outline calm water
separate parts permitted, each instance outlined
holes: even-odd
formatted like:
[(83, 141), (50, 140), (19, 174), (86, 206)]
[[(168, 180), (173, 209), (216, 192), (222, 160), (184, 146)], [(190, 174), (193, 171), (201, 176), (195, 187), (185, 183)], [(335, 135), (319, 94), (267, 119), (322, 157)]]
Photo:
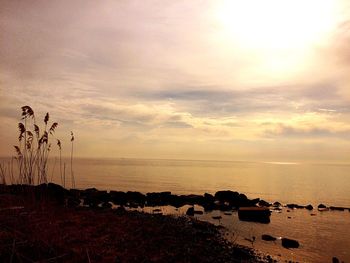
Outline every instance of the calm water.
[[(76, 183), (78, 188), (95, 187), (102, 190), (120, 190), (125, 191), (130, 190), (143, 192), (162, 191), (170, 191), (177, 194), (193, 194), (214, 193), (219, 190), (229, 189), (244, 193), (251, 198), (259, 197), (269, 201), (278, 201), (285, 203), (311, 204), (316, 205), (323, 203), (330, 205), (350, 207), (350, 165), (318, 164), (291, 164), (248, 162), (189, 161), (175, 160), (112, 159), (75, 159), (73, 165)], [(59, 172), (58, 161), (56, 161), (53, 177), (54, 181), (59, 182)], [(67, 181), (70, 176), (70, 167), (67, 165)], [(51, 178), (53, 164), (49, 172)], [(68, 180), (67, 185), (71, 184)]]

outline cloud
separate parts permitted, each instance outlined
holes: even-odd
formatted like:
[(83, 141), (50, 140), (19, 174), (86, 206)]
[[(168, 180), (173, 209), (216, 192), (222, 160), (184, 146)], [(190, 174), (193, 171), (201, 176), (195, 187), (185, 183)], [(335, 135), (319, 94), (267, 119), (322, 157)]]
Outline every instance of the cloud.
[[(341, 140), (337, 147), (341, 148), (348, 137), (350, 114), (350, 78), (349, 19), (340, 26), (335, 36), (316, 47), (294, 69), (269, 71), (264, 66), (272, 61), (286, 59), (277, 52), (260, 55), (240, 47), (233, 41), (224, 41), (219, 36), (220, 29), (213, 19), (212, 14), (217, 1), (122, 1), (24, 1), (3, 0), (0, 4), (0, 35), (5, 37), (0, 43), (0, 121), (15, 132), (21, 106), (30, 104), (41, 119), (47, 111), (60, 123), (58, 134), (68, 134), (72, 128), (81, 139), (88, 142), (84, 149), (90, 149), (91, 154), (109, 149), (105, 155), (114, 154), (115, 148), (121, 149), (116, 154), (122, 156), (124, 151), (131, 155), (135, 152), (147, 153), (151, 145), (157, 145), (158, 156), (176, 150), (179, 145), (186, 145), (183, 152), (191, 152), (194, 144), (197, 148), (196, 154), (208, 148), (208, 155), (216, 156), (218, 145), (223, 155), (231, 156), (235, 150), (224, 149), (225, 143), (238, 146), (237, 152), (245, 152), (248, 144), (250, 153), (262, 148), (279, 147), (279, 141), (291, 140), (295, 147), (303, 148), (304, 143), (318, 139), (318, 143)], [(98, 136), (109, 142), (98, 146)], [(0, 136), (6, 138), (2, 129)], [(294, 54), (287, 54), (289, 60)], [(1, 147), (0, 154), (6, 152)]]
[(277, 128), (266, 130), (264, 134), (268, 137), (274, 138), (278, 137), (283, 138), (289, 138), (304, 139), (309, 138), (313, 139), (324, 138), (322, 139), (328, 138), (328, 139), (332, 138), (348, 140), (350, 139), (350, 129), (344, 129), (340, 130), (332, 128), (309, 127), (305, 128), (288, 126), (281, 124), (276, 127)]

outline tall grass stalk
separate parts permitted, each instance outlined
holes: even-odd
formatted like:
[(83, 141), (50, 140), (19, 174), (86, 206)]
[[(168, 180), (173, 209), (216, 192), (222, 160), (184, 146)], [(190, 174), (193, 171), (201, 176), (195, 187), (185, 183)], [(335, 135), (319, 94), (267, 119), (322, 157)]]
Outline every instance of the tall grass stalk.
[(72, 188), (75, 188), (75, 180), (73, 170), (73, 149), (74, 139), (74, 135), (72, 131), (71, 132), (71, 160), (70, 158), (71, 164), (71, 180)]
[(54, 122), (49, 126), (49, 113), (46, 113), (44, 120), (45, 128), (41, 133), (39, 126), (37, 125), (35, 115), (33, 109), (29, 106), (22, 106), (22, 122), (18, 123), (19, 132), (19, 136), (18, 138), (19, 144), (14, 147), (16, 151), (16, 155), (15, 159), (17, 163), (19, 175), (18, 176), (18, 183), (23, 184), (29, 184), (31, 185), (35, 183), (39, 184), (48, 182), (48, 160), (51, 149), (51, 144), (50, 140), (53, 135), (59, 123)]

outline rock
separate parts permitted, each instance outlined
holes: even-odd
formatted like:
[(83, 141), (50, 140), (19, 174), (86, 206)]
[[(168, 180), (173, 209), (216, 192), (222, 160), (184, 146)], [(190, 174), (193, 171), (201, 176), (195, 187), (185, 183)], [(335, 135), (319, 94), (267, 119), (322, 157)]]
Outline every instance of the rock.
[(161, 192), (159, 193), (147, 193), (146, 195), (146, 199), (147, 205), (152, 206), (161, 206), (168, 205), (170, 201), (171, 193), (172, 192)]
[(299, 209), (304, 208), (304, 206), (296, 204), (288, 204), (285, 206), (291, 209)]
[(316, 214), (314, 213), (309, 214), (312, 216), (316, 216)]
[(215, 193), (215, 198), (221, 202), (229, 202), (233, 200), (238, 200), (239, 196), (239, 194), (238, 192), (234, 192), (230, 190), (225, 190), (227, 191), (219, 191)]
[(313, 207), (310, 203), (309, 205), (305, 206), (306, 209), (311, 211), (312, 209), (313, 211)]
[(211, 194), (207, 193), (204, 194), (204, 200), (205, 198), (206, 202), (214, 202), (215, 201), (215, 197)]
[(126, 212), (126, 210), (124, 206), (120, 206), (116, 208), (115, 211), (117, 214), (122, 214)]
[(112, 204), (109, 202), (103, 202), (101, 206), (103, 208), (108, 209), (112, 207)]
[(291, 239), (287, 238), (282, 238), (282, 246), (286, 248), (298, 248), (299, 246), (299, 242), (296, 240)]
[(194, 209), (194, 214), (203, 215), (203, 211), (195, 210)]
[(66, 206), (69, 207), (75, 207), (79, 206), (81, 202), (80, 199), (77, 198), (73, 196), (71, 196), (67, 198), (66, 201)]
[(173, 195), (169, 196), (169, 203), (170, 205), (176, 207), (174, 208), (179, 208), (185, 205), (186, 203), (184, 199), (180, 196), (176, 195)]
[(194, 207), (189, 207), (186, 212), (186, 215), (190, 216), (194, 216)]
[(212, 216), (212, 218), (218, 220), (222, 219), (222, 217), (220, 216)]
[(323, 209), (327, 207), (323, 204), (319, 204), (318, 207), (318, 209)]
[(330, 206), (330, 210), (343, 211), (346, 209), (343, 207)]
[(218, 209), (218, 206), (214, 203), (206, 203), (204, 204), (203, 205), (204, 211), (212, 211)]
[(56, 202), (61, 205), (65, 205), (65, 198), (68, 194), (70, 192), (61, 186), (53, 183), (48, 183), (50, 184), (42, 184), (35, 186), (34, 185), (34, 190), (35, 196), (37, 200), (50, 200)]
[(140, 205), (144, 205), (144, 204), (146, 200), (146, 196), (143, 194), (139, 192), (133, 191), (129, 191), (127, 192), (126, 193), (126, 198), (129, 203), (137, 204)]
[[(275, 207), (274, 206), (273, 211), (278, 212), (282, 212), (282, 208), (280, 207)], [(287, 212), (290, 212), (288, 209)]]
[(117, 191), (110, 191), (110, 197), (112, 202), (118, 205), (125, 205), (127, 201), (126, 194), (125, 192)]
[(276, 201), (276, 202), (273, 203), (273, 207), (280, 207), (283, 205), (281, 203)]
[(184, 195), (180, 197), (183, 198), (186, 204), (193, 205), (198, 204), (202, 204), (203, 202), (204, 197), (201, 195), (196, 195), (193, 194), (189, 195)]
[(260, 200), (258, 203), (258, 205), (263, 207), (267, 207), (271, 206), (271, 204), (264, 200)]
[(270, 217), (271, 213), (269, 209), (265, 207), (241, 207), (240, 209), (239, 207), (238, 214), (239, 220), (244, 221), (250, 221), (264, 223), (269, 223), (270, 221)]
[(332, 263), (339, 263), (340, 262), (338, 258), (337, 257), (333, 257), (332, 259)]
[(275, 241), (276, 239), (276, 238), (272, 236), (267, 234), (264, 234), (261, 236), (262, 240), (267, 241)]
[(229, 216), (233, 214), (229, 212), (228, 212), (224, 212), (224, 215), (228, 215)]

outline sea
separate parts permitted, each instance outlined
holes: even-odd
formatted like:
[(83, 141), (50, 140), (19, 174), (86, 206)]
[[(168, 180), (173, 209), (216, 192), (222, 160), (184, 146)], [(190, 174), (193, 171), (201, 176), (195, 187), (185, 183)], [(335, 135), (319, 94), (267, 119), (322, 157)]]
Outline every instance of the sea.
[[(231, 216), (218, 211), (195, 216), (199, 219), (223, 226), (227, 229), (226, 235), (229, 240), (255, 249), (264, 253), (268, 253), (274, 258), (279, 261), (318, 262), (332, 262), (332, 258), (336, 257), (341, 261), (350, 262), (350, 211), (317, 211), (317, 206), (322, 203), (328, 206), (338, 206), (350, 208), (350, 164), (339, 163), (264, 162), (193, 160), (137, 159), (126, 158), (114, 159), (93, 159), (75, 158), (71, 167), (69, 158), (62, 161), (68, 165), (60, 170), (59, 158), (51, 158), (48, 173), (48, 180), (62, 184), (61, 173), (65, 170), (65, 184), (68, 188), (72, 186), (72, 177), (76, 188), (82, 189), (94, 187), (101, 190), (138, 191), (143, 193), (152, 192), (170, 191), (174, 194), (200, 194), (209, 193), (213, 194), (220, 190), (230, 190), (244, 193), (249, 198), (260, 198), (272, 203), (276, 201), (285, 204), (311, 205), (316, 208), (312, 212), (304, 209), (290, 209), (284, 208), (278, 212), (272, 212), (270, 224), (264, 224), (239, 221), (237, 213), (232, 211)], [(282, 247), (280, 239), (284, 237), (295, 239), (299, 241), (300, 247), (296, 249), (286, 249)], [(162, 213), (180, 215), (184, 214), (187, 208), (160, 207)], [(261, 234), (268, 234), (278, 238), (274, 243), (261, 240)], [(154, 208), (138, 208), (146, 212), (152, 212)], [(221, 215), (221, 220), (216, 220), (211, 217)], [(201, 206), (195, 209), (202, 210)]]

